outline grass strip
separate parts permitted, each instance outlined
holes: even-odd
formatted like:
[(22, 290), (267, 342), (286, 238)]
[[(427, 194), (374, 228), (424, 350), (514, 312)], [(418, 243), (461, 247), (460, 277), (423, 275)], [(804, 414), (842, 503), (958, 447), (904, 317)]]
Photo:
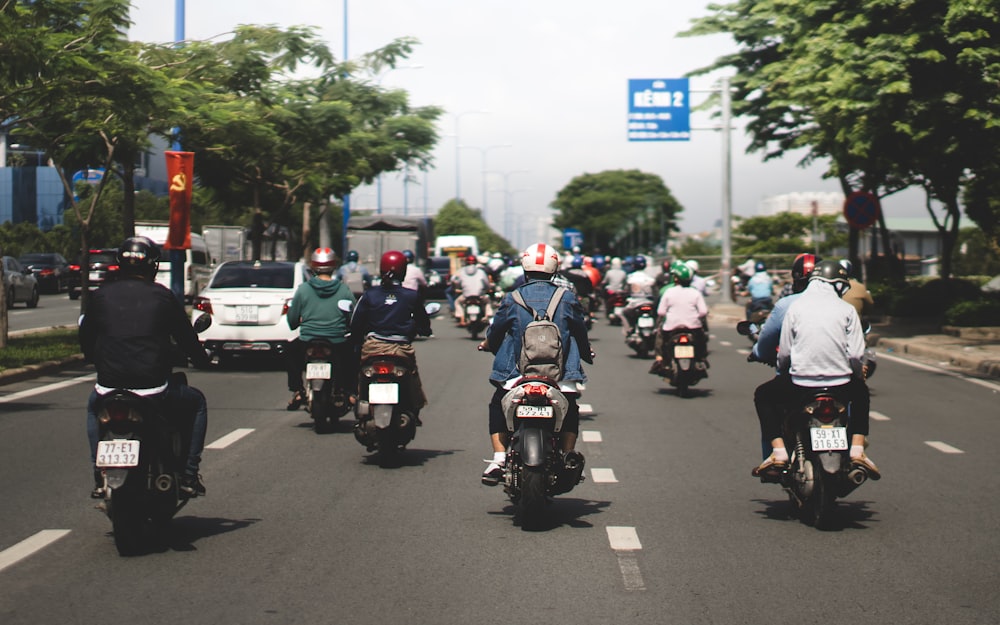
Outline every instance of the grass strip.
[(59, 360), (80, 353), (77, 329), (73, 328), (54, 330), (8, 338), (8, 346), (0, 351), (0, 372), (53, 360)]

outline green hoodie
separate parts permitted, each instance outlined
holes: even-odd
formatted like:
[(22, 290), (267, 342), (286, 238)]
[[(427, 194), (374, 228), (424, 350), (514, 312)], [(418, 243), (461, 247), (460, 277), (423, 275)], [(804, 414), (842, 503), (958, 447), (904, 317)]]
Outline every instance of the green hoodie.
[(340, 279), (322, 280), (314, 276), (307, 282), (299, 286), (290, 305), (287, 316), (288, 325), (292, 329), (300, 328), (300, 339), (304, 341), (315, 339), (325, 339), (333, 343), (340, 343), (346, 340), (345, 336), (349, 330), (350, 313), (345, 313), (338, 308), (338, 301), (347, 300), (354, 304), (355, 299), (349, 288)]

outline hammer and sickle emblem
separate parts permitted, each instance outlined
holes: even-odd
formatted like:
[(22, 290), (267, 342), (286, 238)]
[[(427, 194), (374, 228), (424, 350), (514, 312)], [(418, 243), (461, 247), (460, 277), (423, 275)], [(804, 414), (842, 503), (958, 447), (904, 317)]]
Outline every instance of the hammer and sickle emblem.
[(169, 186), (170, 191), (179, 192), (185, 191), (187, 187), (187, 179), (185, 173), (179, 173), (172, 176), (170, 187)]

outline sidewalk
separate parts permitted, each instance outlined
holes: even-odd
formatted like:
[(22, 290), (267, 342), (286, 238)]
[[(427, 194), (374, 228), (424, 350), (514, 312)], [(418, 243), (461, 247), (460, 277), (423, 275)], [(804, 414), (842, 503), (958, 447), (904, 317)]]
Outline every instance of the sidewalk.
[[(945, 326), (940, 328), (907, 320), (887, 319), (873, 325), (868, 337), (868, 344), (879, 352), (913, 359), (937, 366), (957, 368), (968, 374), (1000, 379), (1000, 327), (964, 328)], [(710, 305), (709, 323), (735, 324), (745, 318), (743, 306), (717, 301)]]

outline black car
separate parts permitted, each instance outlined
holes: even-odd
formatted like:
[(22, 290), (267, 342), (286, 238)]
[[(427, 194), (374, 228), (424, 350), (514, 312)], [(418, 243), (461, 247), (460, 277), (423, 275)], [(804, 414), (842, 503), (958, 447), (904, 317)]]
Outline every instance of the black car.
[[(88, 288), (94, 290), (107, 280), (112, 280), (117, 276), (119, 269), (117, 258), (117, 249), (112, 248), (108, 249), (94, 249), (89, 251)], [(69, 281), (69, 298), (75, 300), (81, 296), (82, 289), (81, 260), (77, 258), (77, 261), (70, 265)]]
[(445, 299), (445, 291), (450, 281), (451, 275), (452, 260), (450, 256), (431, 256), (428, 260), (428, 265), (425, 275), (428, 284), (427, 295), (427, 299)]
[(69, 275), (69, 262), (59, 253), (27, 253), (18, 258), (20, 263), (31, 270), (36, 279), (40, 290), (53, 293), (59, 293), (68, 287)]

